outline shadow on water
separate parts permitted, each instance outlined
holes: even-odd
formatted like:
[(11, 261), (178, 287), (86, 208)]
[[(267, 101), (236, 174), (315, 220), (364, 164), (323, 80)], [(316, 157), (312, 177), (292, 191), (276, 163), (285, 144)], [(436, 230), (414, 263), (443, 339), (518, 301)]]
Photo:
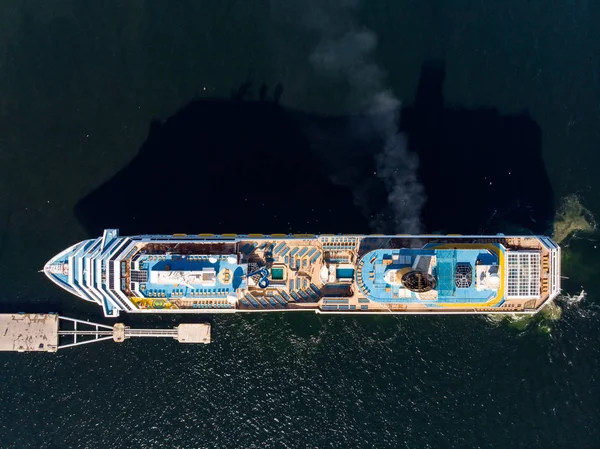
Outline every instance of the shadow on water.
[(428, 200), (423, 212), (423, 219), (429, 230), (440, 230), (451, 233), (518, 232), (549, 233), (554, 215), (554, 198), (542, 157), (541, 129), (527, 113), (516, 115), (503, 115), (497, 110), (489, 107), (473, 109), (445, 106), (443, 92), (445, 69), (442, 63), (432, 62), (423, 64), (415, 104), (403, 111), (401, 127), (408, 133), (410, 147), (418, 152), (420, 161), (420, 177), (425, 187)]
[[(281, 232), (368, 233), (369, 216), (386, 208), (387, 197), (384, 186), (376, 175), (374, 156), (382, 146), (361, 116), (326, 117), (293, 111), (278, 105), (284, 86), (275, 87), (275, 100), (270, 100), (266, 85), (260, 86), (256, 101), (250, 101), (252, 84), (246, 81), (229, 99), (199, 99), (193, 101), (167, 120), (151, 124), (148, 136), (134, 160), (104, 185), (76, 205), (76, 214), (90, 235), (98, 235), (106, 227), (119, 227), (123, 235), (142, 233), (206, 232), (273, 233)], [(541, 155), (541, 131), (528, 114), (503, 115), (493, 108), (466, 109), (446, 106), (443, 99), (444, 65), (439, 63), (423, 64), (415, 105), (402, 109), (400, 128), (408, 135), (409, 148), (418, 153), (420, 161), (419, 175), (428, 198), (422, 214), (426, 230), (461, 233), (530, 231), (537, 233), (547, 232), (554, 215), (553, 196)], [(367, 199), (368, 208), (359, 209), (354, 200), (358, 194)]]
[(367, 230), (362, 218), (353, 205), (351, 193), (345, 188), (333, 185), (320, 165), (293, 112), (287, 110), (273, 101), (252, 101), (244, 100), (250, 85), (246, 82), (231, 100), (210, 99), (195, 100), (164, 122), (152, 122), (148, 136), (136, 158), (113, 178), (76, 205), (76, 213), (90, 235), (96, 235), (105, 227), (119, 227), (123, 234), (139, 233), (208, 232), (220, 233), (344, 232)]

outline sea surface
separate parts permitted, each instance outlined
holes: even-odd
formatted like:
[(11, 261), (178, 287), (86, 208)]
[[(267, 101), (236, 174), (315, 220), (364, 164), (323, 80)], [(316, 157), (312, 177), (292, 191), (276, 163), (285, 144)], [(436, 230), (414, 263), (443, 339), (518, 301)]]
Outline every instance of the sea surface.
[[(246, 233), (261, 232), (362, 233), (415, 231), (549, 234), (563, 199), (572, 195), (595, 217), (600, 216), (600, 3), (596, 1), (472, 1), (352, 0), (58, 1), (54, 2), (3, 0), (0, 11), (0, 312), (51, 312), (108, 324), (99, 308), (61, 291), (38, 272), (50, 257), (79, 240), (96, 237), (104, 227), (119, 227), (122, 233)], [(0, 448), (598, 448), (600, 439), (600, 328), (599, 233), (577, 233), (563, 245), (564, 293), (557, 302), (559, 310), (525, 321), (456, 316), (320, 316), (309, 313), (197, 316), (120, 317), (128, 326), (170, 327), (180, 322), (211, 322), (214, 343), (190, 347), (169, 340), (105, 342), (44, 354), (0, 354)]]

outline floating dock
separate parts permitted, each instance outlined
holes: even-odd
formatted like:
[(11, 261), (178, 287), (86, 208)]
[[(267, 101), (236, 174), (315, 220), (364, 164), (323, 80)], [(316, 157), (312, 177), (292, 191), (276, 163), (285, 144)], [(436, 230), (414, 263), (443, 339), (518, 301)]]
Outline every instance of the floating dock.
[[(185, 323), (171, 329), (133, 329), (121, 323), (111, 326), (60, 316), (56, 314), (0, 314), (0, 351), (27, 352), (55, 352), (59, 349), (102, 341), (111, 339), (117, 343), (133, 337), (168, 337), (176, 339), (179, 343), (199, 343), (208, 344), (211, 340), (210, 324), (200, 323)], [(64, 326), (70, 327), (65, 330)]]
[(0, 351), (35, 352), (56, 352), (58, 348), (58, 342), (59, 316), (50, 314), (0, 314)]

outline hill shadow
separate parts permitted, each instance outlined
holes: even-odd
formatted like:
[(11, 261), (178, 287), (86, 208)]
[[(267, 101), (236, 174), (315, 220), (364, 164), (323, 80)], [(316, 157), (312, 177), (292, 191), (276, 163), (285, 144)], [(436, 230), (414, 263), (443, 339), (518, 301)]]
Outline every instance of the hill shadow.
[(210, 99), (194, 100), (167, 120), (151, 123), (148, 136), (134, 160), (105, 184), (78, 203), (75, 213), (90, 235), (96, 235), (106, 227), (119, 227), (122, 234), (183, 232), (189, 234), (207, 232), (219, 233), (356, 232), (366, 230), (363, 218), (355, 209), (350, 192), (344, 187), (333, 185), (320, 165), (293, 112), (278, 105), (276, 101), (244, 101), (250, 85), (245, 83), (230, 99)]
[[(276, 101), (268, 100), (262, 85), (256, 101), (247, 101), (252, 83), (244, 82), (231, 99), (196, 99), (165, 121), (151, 123), (148, 136), (135, 159), (101, 187), (80, 201), (75, 208), (75, 214), (90, 235), (99, 235), (105, 227), (118, 227), (124, 235), (144, 233), (281, 233), (294, 232), (327, 233), (370, 233), (371, 216), (387, 209), (387, 193), (381, 181), (375, 174), (375, 156), (382, 148), (361, 116), (325, 117), (291, 110), (277, 104), (284, 87), (277, 85)], [(443, 96), (444, 65), (437, 63), (423, 64), (416, 104), (403, 109), (400, 127), (408, 136), (409, 146), (420, 158), (419, 174), (428, 197), (422, 215), (426, 230), (460, 233), (528, 231), (539, 233), (546, 231), (554, 214), (552, 193), (541, 155), (541, 135), (539, 127), (528, 115), (503, 115), (493, 108), (466, 109), (445, 106)]]
[(490, 233), (531, 232), (540, 234), (549, 232), (555, 211), (553, 193), (544, 165), (540, 126), (525, 112), (518, 115), (503, 115), (496, 109), (489, 107), (470, 109), (449, 106), (444, 103), (443, 91), (445, 68), (442, 62), (427, 62), (422, 67), (415, 103), (402, 111), (401, 128), (409, 135), (409, 147), (418, 153), (420, 162), (419, 176), (424, 185), (428, 199), (422, 215), (428, 229), (452, 233)]

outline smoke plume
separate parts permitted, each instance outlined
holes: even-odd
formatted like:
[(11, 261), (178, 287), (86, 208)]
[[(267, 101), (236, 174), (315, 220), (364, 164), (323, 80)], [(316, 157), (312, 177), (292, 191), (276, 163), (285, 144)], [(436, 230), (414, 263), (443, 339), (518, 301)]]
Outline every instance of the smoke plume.
[(386, 74), (374, 61), (373, 53), (377, 45), (377, 36), (370, 30), (360, 25), (354, 18), (357, 12), (358, 2), (354, 0), (341, 0), (333, 7), (330, 3), (327, 8), (317, 7), (313, 1), (306, 25), (315, 33), (319, 41), (310, 57), (310, 61), (316, 71), (325, 76), (337, 78), (348, 83), (350, 100), (364, 112), (359, 119), (364, 123), (352, 123), (353, 132), (358, 129), (362, 138), (367, 132), (371, 145), (378, 145), (374, 152), (376, 176), (384, 185), (388, 195), (387, 202), (389, 210), (375, 213), (368, 208), (373, 199), (368, 197), (369, 189), (365, 187), (369, 182), (361, 179), (362, 185), (351, 185), (356, 204), (370, 214), (372, 227), (379, 232), (416, 233), (421, 231), (420, 215), (425, 200), (423, 188), (417, 177), (418, 161), (416, 155), (408, 150), (406, 137), (398, 131), (400, 102), (386, 86)]

